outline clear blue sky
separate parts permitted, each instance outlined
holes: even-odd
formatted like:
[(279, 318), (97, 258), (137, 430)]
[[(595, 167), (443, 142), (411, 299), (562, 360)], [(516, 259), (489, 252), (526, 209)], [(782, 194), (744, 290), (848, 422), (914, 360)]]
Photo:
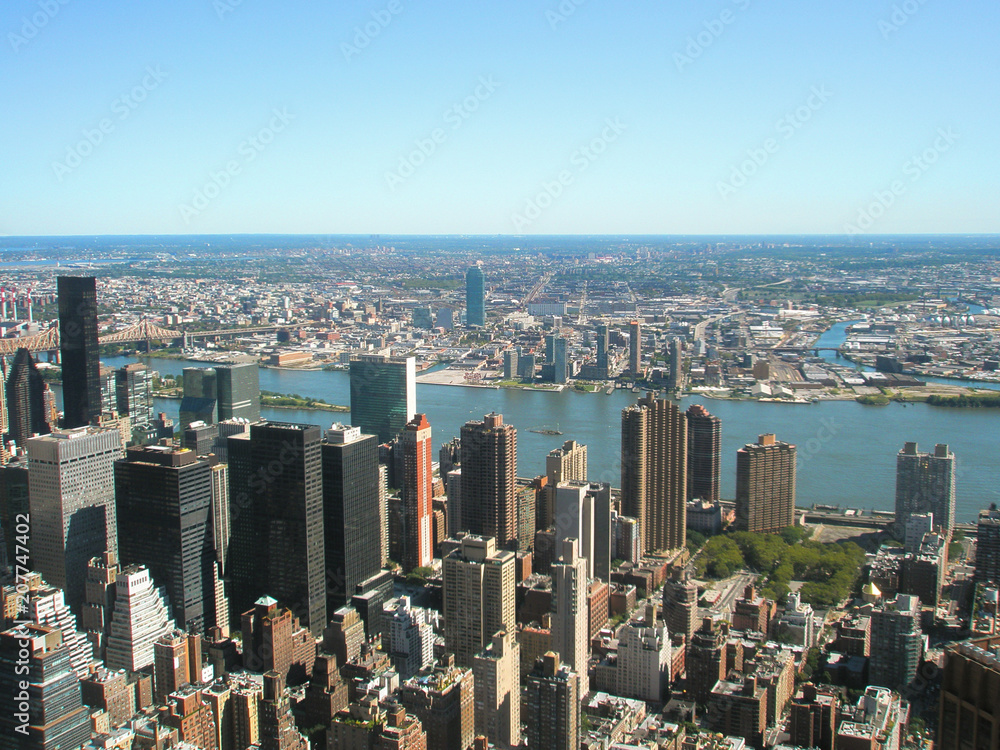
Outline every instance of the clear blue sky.
[(1000, 6), (993, 0), (849, 0), (575, 0), (469, 2), (214, 0), (5, 0), (0, 7), (0, 98), (4, 115), (0, 143), (0, 234), (274, 233), (842, 233), (850, 224), (871, 232), (1000, 232)]

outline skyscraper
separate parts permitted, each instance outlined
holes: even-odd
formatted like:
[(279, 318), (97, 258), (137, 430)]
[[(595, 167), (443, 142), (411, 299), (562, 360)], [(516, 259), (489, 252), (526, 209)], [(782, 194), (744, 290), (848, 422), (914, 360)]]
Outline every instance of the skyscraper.
[(217, 373), (214, 368), (208, 368), (189, 367), (183, 369), (183, 397), (181, 401), (179, 413), (180, 428), (185, 429), (190, 423), (198, 421), (208, 424), (213, 424), (217, 421), (218, 401), (218, 384)]
[(25, 749), (74, 748), (82, 746), (90, 736), (89, 709), (83, 705), (79, 679), (70, 666), (69, 652), (58, 629), (35, 625), (20, 625), (0, 634), (0, 700), (7, 709), (0, 713), (0, 747), (20, 750)]
[(506, 549), (517, 543), (516, 477), (517, 473), (517, 431), (512, 425), (504, 424), (502, 414), (491, 413), (485, 416), (483, 421), (469, 421), (461, 429), (461, 455), (462, 459), (461, 504), (463, 515), (463, 528), (471, 533), (494, 538), (498, 547)]
[(629, 351), (630, 373), (635, 378), (639, 378), (641, 371), (641, 335), (640, 322), (636, 320), (629, 323)]
[(129, 566), (119, 573), (115, 582), (115, 599), (106, 651), (106, 667), (111, 670), (123, 669), (129, 672), (139, 671), (154, 666), (154, 643), (162, 636), (176, 628), (169, 616), (164, 589), (156, 588), (147, 568), (139, 566)]
[(977, 524), (977, 539), (974, 581), (993, 584), (1000, 584), (1000, 513), (994, 504), (991, 508), (979, 512)]
[(774, 434), (760, 435), (757, 443), (747, 444), (737, 451), (736, 506), (736, 525), (738, 529), (758, 533), (775, 533), (795, 523), (796, 445), (776, 441)]
[(683, 353), (683, 340), (678, 337), (671, 339), (669, 351), (670, 355), (669, 382), (669, 387), (676, 392), (684, 388)]
[(209, 461), (198, 459), (193, 451), (159, 446), (142, 446), (128, 449), (125, 459), (115, 462), (115, 479), (120, 561), (122, 565), (145, 565), (158, 585), (166, 589), (174, 618), (182, 629), (200, 633), (217, 624), (214, 619), (215, 585), (212, 495), (212, 473)]
[(268, 671), (263, 676), (263, 693), (258, 709), (260, 732), (259, 742), (260, 750), (306, 750), (310, 744), (298, 731), (295, 725), (289, 701), (284, 689), (284, 680), (280, 672)]
[(493, 634), (501, 630), (511, 633), (515, 632), (515, 554), (508, 550), (498, 551), (494, 539), (467, 535), (461, 539), (461, 545), (443, 559), (443, 609), (445, 620), (445, 640), (447, 649), (455, 655), (456, 662), (463, 666), (471, 666), (475, 655), (491, 640)]
[(433, 544), (431, 524), (432, 514), (432, 453), (431, 428), (425, 415), (417, 414), (406, 426), (401, 435), (403, 455), (403, 478), (401, 491), (404, 519), (403, 570), (408, 572), (417, 567), (429, 566), (433, 555)]
[(915, 596), (897, 594), (896, 598), (871, 611), (871, 653), (869, 665), (869, 683), (895, 690), (902, 690), (914, 680), (923, 654), (924, 637), (920, 624), (920, 599)]
[(475, 703), (475, 725), (477, 733), (489, 737), (496, 748), (512, 748), (521, 746), (520, 697), (520, 647), (512, 632), (501, 630), (494, 634), (489, 644), (474, 657), (473, 664)]
[(235, 418), (245, 419), (252, 423), (260, 420), (260, 411), (259, 365), (255, 362), (215, 366), (218, 404), (217, 405), (219, 422)]
[(378, 573), (382, 566), (380, 499), (378, 449), (375, 436), (363, 434), (360, 428), (335, 424), (327, 431), (322, 450), (323, 496), (323, 523), (325, 544), (327, 612), (332, 613), (350, 602), (359, 584)]
[(90, 424), (92, 418), (101, 414), (102, 400), (99, 371), (99, 346), (98, 337), (96, 279), (92, 277), (74, 277), (60, 276), (57, 280), (59, 315), (60, 353), (62, 368), (64, 415), (63, 427), (74, 428)]
[(566, 383), (569, 376), (569, 366), (567, 350), (567, 340), (561, 336), (554, 337), (553, 345), (554, 349), (553, 354), (553, 383), (562, 384)]
[(545, 499), (544, 516), (540, 519), (539, 528), (546, 529), (554, 524), (556, 486), (562, 482), (572, 481), (585, 482), (587, 478), (587, 446), (571, 440), (565, 442), (562, 447), (550, 451), (546, 458), (546, 472), (547, 482), (544, 492)]
[(609, 377), (608, 344), (609, 344), (608, 329), (607, 325), (602, 324), (597, 326), (596, 347), (596, 365), (598, 369), (600, 377), (605, 379)]
[(485, 307), (485, 279), (482, 269), (477, 265), (469, 268), (466, 275), (466, 325), (484, 327), (486, 320)]
[(325, 576), (321, 432), (319, 426), (270, 422), (251, 425), (249, 436), (239, 435), (229, 438), (230, 499), (232, 524), (230, 541), (231, 613), (246, 612), (262, 594), (272, 596), (293, 611), (314, 636), (320, 636), (326, 623), (326, 586)]
[[(587, 675), (590, 652), (588, 633), (588, 590), (587, 559), (578, 555), (578, 539), (569, 538), (557, 541), (557, 560), (551, 565), (552, 591), (551, 644), (553, 650), (565, 655), (565, 661), (575, 673), (581, 676)], [(581, 685), (581, 692), (586, 693), (586, 685)]]
[(688, 430), (688, 498), (705, 500), (714, 503), (719, 501), (719, 481), (721, 458), (721, 421), (717, 416), (713, 416), (701, 404), (694, 404), (686, 411)]
[(84, 599), (86, 570), (89, 559), (109, 551), (116, 554), (118, 547), (114, 489), (114, 461), (120, 456), (121, 446), (118, 432), (90, 427), (81, 427), (32, 438), (27, 441), (29, 465), (29, 500), (32, 518), (32, 549), (34, 565), (49, 584), (64, 589), (70, 609), (78, 614)]
[(139, 363), (132, 363), (115, 371), (116, 385), (116, 407), (119, 414), (129, 416), (133, 426), (146, 425), (151, 423), (155, 417), (152, 389), (152, 379), (150, 370), (146, 365)]
[(52, 427), (47, 423), (43, 395), (45, 384), (27, 348), (18, 348), (5, 388), (7, 407), (8, 435), (15, 442), (18, 448), (24, 449), (29, 438), (36, 434), (48, 434)]
[(544, 748), (552, 750), (575, 750), (579, 749), (580, 707), (580, 691), (578, 675), (561, 662), (559, 653), (550, 651), (537, 661), (533, 671), (527, 676), (523, 717), (529, 748)]
[(950, 531), (954, 526), (955, 490), (955, 457), (946, 444), (937, 444), (933, 454), (919, 452), (917, 443), (908, 441), (897, 455), (895, 506), (895, 527), (901, 532), (905, 530), (910, 514), (928, 512), (933, 513), (933, 523)]
[(361, 429), (363, 433), (376, 435), (379, 444), (388, 442), (398, 435), (415, 414), (416, 404), (415, 369), (415, 357), (392, 358), (381, 355), (362, 355), (351, 359), (349, 366), (350, 382), (351, 417), (353, 424)]
[(643, 552), (682, 548), (686, 542), (687, 440), (686, 417), (673, 402), (649, 395), (622, 411), (622, 512), (639, 520), (643, 541)]

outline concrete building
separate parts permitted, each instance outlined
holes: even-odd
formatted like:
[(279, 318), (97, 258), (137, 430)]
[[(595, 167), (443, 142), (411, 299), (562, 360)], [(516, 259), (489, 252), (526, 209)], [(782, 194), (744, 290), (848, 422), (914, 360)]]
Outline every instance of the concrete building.
[(908, 706), (899, 695), (883, 687), (869, 686), (854, 707), (844, 707), (839, 718), (835, 740), (835, 749), (852, 750), (856, 748), (869, 748), (873, 750), (897, 750), (900, 746), (902, 735), (908, 720)]
[(701, 404), (694, 404), (686, 410), (688, 435), (687, 444), (688, 479), (687, 490), (689, 499), (697, 499), (713, 504), (719, 502), (719, 481), (721, 461), (721, 419), (711, 414)]
[(528, 748), (548, 748), (552, 750), (578, 750), (581, 719), (579, 677), (563, 663), (556, 652), (548, 652), (536, 664), (532, 672), (527, 676), (522, 717), (526, 730)]
[(954, 524), (955, 496), (955, 457), (946, 444), (937, 444), (933, 453), (920, 452), (916, 442), (907, 442), (897, 455), (895, 506), (895, 525), (899, 536), (904, 533), (911, 514), (929, 512), (933, 514), (934, 523), (943, 528), (949, 536)]
[(30, 479), (29, 499), (32, 522), (32, 554), (34, 567), (50, 585), (63, 589), (70, 609), (79, 613), (85, 595), (84, 583), (88, 560), (109, 551), (117, 555), (118, 541), (114, 486), (114, 461), (120, 457), (121, 445), (117, 432), (90, 427), (79, 427), (29, 439), (27, 447)]
[(440, 659), (434, 667), (404, 682), (398, 692), (398, 701), (420, 720), (427, 734), (427, 750), (451, 750), (455, 748), (470, 748), (475, 734), (474, 679), (472, 670), (455, 667), (453, 654)]
[(640, 322), (636, 320), (629, 323), (629, 370), (633, 378), (639, 379), (642, 374), (641, 364), (642, 358), (642, 354)]
[(425, 668), (432, 666), (434, 659), (434, 645), (435, 635), (425, 609), (411, 607), (409, 597), (400, 597), (395, 606), (389, 625), (390, 634), (389, 649), (394, 668), (403, 680), (407, 680)]
[(551, 565), (552, 590), (551, 649), (565, 656), (564, 662), (582, 678), (581, 694), (586, 693), (588, 686), (585, 682), (590, 654), (588, 596), (588, 560), (579, 556), (578, 540), (574, 538), (563, 538), (558, 542), (559, 552), (555, 562)]
[(417, 414), (404, 428), (401, 434), (401, 446), (403, 454), (403, 480), (401, 484), (401, 495), (403, 515), (403, 553), (401, 562), (404, 572), (411, 572), (414, 568), (429, 566), (433, 557), (432, 510), (432, 450), (431, 427), (425, 415)]
[(475, 726), (477, 734), (487, 736), (497, 748), (513, 748), (521, 745), (520, 651), (518, 642), (511, 631), (502, 630), (495, 633), (490, 643), (473, 658), (475, 701)]
[(571, 440), (565, 442), (562, 447), (550, 451), (546, 458), (546, 478), (544, 515), (540, 515), (539, 529), (548, 529), (554, 524), (555, 516), (555, 494), (557, 486), (561, 483), (570, 481), (587, 482), (587, 446)]
[(115, 581), (116, 594), (107, 642), (105, 663), (109, 670), (123, 669), (130, 673), (150, 668), (154, 665), (154, 644), (159, 638), (175, 629), (175, 624), (170, 618), (164, 589), (155, 587), (148, 569), (140, 566), (130, 566), (121, 570)]
[(617, 667), (617, 694), (623, 697), (639, 699), (654, 703), (662, 703), (669, 685), (672, 658), (670, 637), (665, 626), (657, 626), (653, 620), (634, 619), (622, 627), (619, 632)]
[(498, 551), (495, 540), (467, 534), (460, 541), (460, 545), (443, 559), (443, 588), (446, 648), (453, 653), (459, 666), (471, 666), (475, 655), (492, 639), (492, 635), (501, 630), (513, 633), (516, 626), (515, 609), (515, 553), (508, 550)]
[(977, 539), (975, 569), (974, 579), (978, 582), (1000, 584), (1000, 510), (992, 508), (980, 511), (977, 523)]
[(483, 421), (468, 421), (461, 429), (462, 460), (461, 495), (462, 529), (477, 535), (494, 538), (500, 549), (513, 549), (517, 543), (517, 516), (516, 493), (517, 461), (517, 432), (513, 425), (505, 424), (501, 414), (492, 413), (485, 416)]
[(916, 676), (918, 667), (923, 656), (925, 639), (920, 626), (920, 600), (914, 596), (899, 594), (894, 599), (873, 610), (871, 616), (871, 654), (869, 664), (869, 679), (872, 684), (896, 690), (906, 687)]
[(937, 740), (937, 746), (942, 748), (961, 747), (1000, 747), (1000, 637), (990, 637), (948, 645), (946, 649), (942, 679)]
[(778, 441), (773, 434), (760, 435), (757, 443), (746, 445), (737, 451), (736, 524), (737, 529), (760, 533), (774, 533), (795, 523), (796, 445)]
[(687, 464), (687, 430), (686, 417), (673, 402), (649, 394), (636, 404), (623, 410), (621, 454), (622, 512), (639, 520), (643, 539), (642, 552), (681, 549), (686, 543)]

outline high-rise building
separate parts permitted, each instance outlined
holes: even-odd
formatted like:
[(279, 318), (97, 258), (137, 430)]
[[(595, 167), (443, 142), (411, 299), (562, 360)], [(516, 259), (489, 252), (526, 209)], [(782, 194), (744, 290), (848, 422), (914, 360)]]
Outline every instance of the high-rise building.
[(140, 363), (132, 363), (115, 371), (116, 391), (116, 409), (119, 414), (129, 416), (133, 426), (146, 425), (152, 423), (155, 415), (152, 386), (152, 376), (148, 367)]
[(301, 625), (290, 609), (281, 606), (271, 597), (263, 596), (255, 602), (254, 607), (241, 615), (244, 669), (260, 673), (274, 670), (289, 682), (300, 683), (309, 675), (316, 657), (316, 640)]
[(325, 572), (323, 478), (320, 427), (313, 425), (266, 422), (252, 425), (249, 436), (240, 435), (229, 437), (230, 504), (232, 521), (229, 547), (230, 609), (234, 614), (247, 611), (261, 595), (270, 595), (293, 610), (314, 636), (320, 636), (326, 623), (326, 577)]
[(260, 730), (259, 737), (260, 750), (307, 750), (309, 744), (304, 736), (299, 733), (295, 726), (289, 700), (284, 688), (284, 680), (281, 674), (271, 671), (263, 674), (263, 688), (262, 697), (258, 707), (258, 714)]
[(10, 439), (14, 441), (18, 448), (25, 449), (28, 439), (37, 434), (49, 434), (52, 426), (47, 422), (43, 397), (45, 383), (28, 350), (24, 348), (18, 348), (5, 388), (8, 426), (6, 431)]
[(42, 585), (36, 589), (30, 590), (27, 596), (27, 618), (38, 625), (57, 628), (62, 632), (63, 642), (70, 654), (70, 666), (81, 679), (86, 675), (94, 661), (92, 648), (85, 634), (77, 629), (77, 617), (69, 610), (64, 601), (63, 591)]
[(154, 642), (176, 628), (170, 617), (164, 590), (156, 588), (148, 570), (140, 566), (131, 566), (121, 570), (115, 582), (116, 587), (114, 610), (111, 616), (110, 633), (107, 642), (105, 662), (108, 669), (113, 670), (123, 669), (130, 673), (153, 667), (154, 661)]
[(167, 696), (192, 682), (200, 682), (200, 663), (198, 666), (198, 673), (191, 675), (188, 651), (188, 639), (183, 631), (175, 630), (159, 637), (153, 644), (154, 662), (154, 688), (157, 703), (165, 703)]
[(895, 503), (895, 526), (900, 534), (905, 530), (910, 514), (926, 512), (933, 513), (934, 523), (949, 532), (954, 528), (955, 492), (955, 457), (946, 444), (937, 444), (933, 453), (920, 452), (916, 442), (907, 442), (897, 456)]
[(608, 350), (609, 338), (607, 325), (602, 324), (597, 326), (596, 345), (596, 363), (601, 379), (607, 379), (610, 375), (609, 369)]
[(349, 365), (351, 418), (354, 425), (360, 427), (363, 433), (376, 435), (379, 445), (394, 439), (414, 416), (416, 408), (415, 357), (389, 357), (381, 355), (361, 355), (351, 358)]
[(512, 425), (504, 424), (502, 414), (492, 413), (485, 416), (483, 421), (468, 421), (461, 429), (462, 472), (461, 487), (461, 505), (463, 516), (463, 528), (471, 533), (495, 539), (497, 546), (504, 549), (513, 547), (517, 541), (516, 479), (517, 473), (517, 431)]
[(684, 344), (682, 339), (676, 337), (671, 340), (669, 348), (670, 359), (669, 376), (669, 388), (675, 391), (679, 391), (683, 389), (685, 380), (684, 375), (683, 350)]
[(944, 668), (942, 677), (937, 740), (936, 748), (991, 748), (997, 746), (1000, 735), (1000, 691), (993, 686), (1000, 685), (1000, 666), (996, 657), (1000, 636), (950, 644), (945, 650)]
[(0, 748), (15, 750), (43, 750), (81, 747), (90, 737), (90, 711), (83, 705), (79, 677), (71, 668), (69, 650), (65, 647), (60, 629), (43, 626), (22, 624), (0, 634), (0, 700), (6, 708), (0, 715)]
[(611, 550), (611, 498), (609, 485), (585, 482), (570, 481), (560, 483), (556, 488), (555, 538), (557, 547), (554, 554), (559, 555), (561, 541), (568, 538), (578, 539), (578, 555), (586, 560), (586, 578), (600, 578), (607, 580), (610, 574)]
[(636, 320), (629, 323), (629, 358), (630, 374), (635, 378), (639, 378), (641, 374), (641, 335), (640, 322)]
[(117, 554), (118, 545), (114, 490), (114, 461), (120, 456), (121, 446), (118, 432), (89, 427), (79, 427), (29, 439), (27, 444), (30, 476), (29, 497), (32, 519), (32, 549), (34, 565), (48, 583), (65, 591), (67, 604), (77, 613), (84, 599), (84, 584), (88, 560), (107, 551)]
[[(557, 542), (558, 556), (551, 566), (552, 590), (551, 646), (553, 650), (565, 655), (565, 662), (583, 679), (587, 675), (590, 652), (589, 625), (587, 559), (579, 556), (578, 539), (568, 538)], [(582, 684), (581, 693), (587, 693), (587, 684)]]
[(636, 618), (627, 623), (620, 629), (617, 668), (617, 694), (623, 697), (635, 698), (654, 703), (662, 703), (669, 683), (672, 658), (670, 637), (665, 627), (656, 625), (655, 621)]
[(894, 599), (873, 610), (871, 617), (871, 654), (869, 664), (869, 683), (897, 690), (904, 688), (916, 677), (918, 667), (923, 655), (923, 635), (920, 624), (920, 600), (915, 596), (899, 594)]
[(433, 664), (433, 650), (435, 635), (425, 609), (411, 607), (409, 597), (399, 597), (389, 624), (389, 649), (394, 668), (402, 680), (406, 680), (423, 669)]
[(546, 471), (547, 483), (545, 489), (546, 506), (544, 512), (542, 529), (550, 528), (554, 524), (555, 512), (555, 498), (556, 488), (559, 483), (571, 481), (585, 482), (587, 478), (587, 446), (572, 440), (564, 442), (561, 448), (553, 449), (546, 457)]
[(622, 411), (621, 471), (622, 475), (622, 510), (625, 515), (638, 519), (643, 537), (643, 552), (683, 548), (686, 542), (687, 440), (686, 417), (673, 402), (649, 394), (636, 404)]
[(189, 367), (183, 369), (183, 396), (179, 410), (179, 418), (181, 429), (186, 428), (191, 422), (202, 422), (206, 424), (213, 424), (217, 421), (218, 405), (218, 382), (217, 373), (214, 368), (208, 368)]
[(244, 419), (252, 423), (260, 420), (259, 365), (255, 362), (237, 364), (215, 365), (217, 394), (217, 421), (221, 422), (235, 418)]
[(825, 687), (820, 688), (810, 683), (805, 683), (793, 698), (790, 708), (790, 719), (788, 727), (792, 746), (816, 748), (820, 750), (834, 750), (834, 740), (840, 702), (840, 694), (836, 690)]
[(775, 440), (774, 434), (760, 435), (757, 443), (747, 444), (737, 451), (736, 514), (737, 529), (759, 533), (774, 533), (795, 524), (796, 445)]
[(553, 750), (575, 750), (579, 747), (580, 715), (580, 690), (578, 676), (561, 661), (558, 653), (549, 651), (537, 661), (533, 670), (527, 677), (522, 718), (526, 731), (528, 748), (549, 748)]
[(567, 348), (567, 340), (562, 336), (555, 336), (553, 343), (553, 383), (562, 384), (566, 383), (570, 375)]
[(323, 518), (325, 549), (327, 611), (331, 613), (350, 602), (359, 585), (382, 569), (380, 496), (378, 449), (375, 435), (363, 434), (360, 428), (335, 424), (327, 432), (322, 448)]
[(688, 441), (687, 455), (688, 469), (688, 498), (705, 500), (714, 503), (719, 502), (719, 482), (721, 459), (721, 421), (717, 416), (713, 416), (701, 404), (694, 404), (687, 409)]
[(477, 265), (469, 268), (466, 274), (466, 325), (484, 327), (486, 320), (485, 307), (485, 278), (482, 269)]
[(686, 649), (685, 656), (685, 664), (688, 686), (688, 691), (697, 703), (704, 704), (709, 700), (713, 687), (720, 681), (724, 680), (728, 674), (727, 659), (728, 622), (716, 622), (709, 618), (704, 618), (701, 626), (693, 635)]
[(453, 655), (448, 654), (441, 658), (432, 670), (401, 684), (398, 696), (399, 701), (412, 713), (418, 717), (427, 733), (427, 750), (451, 750), (455, 748), (470, 748), (475, 733), (474, 718), (474, 679), (472, 670), (456, 667)]
[(174, 619), (185, 630), (200, 632), (215, 626), (215, 550), (213, 530), (212, 473), (210, 462), (196, 457), (194, 451), (160, 446), (142, 446), (128, 449), (125, 459), (115, 462), (115, 487), (119, 541), (119, 558), (122, 565), (144, 565), (158, 584), (166, 589)]
[(447, 649), (455, 655), (457, 663), (463, 666), (471, 666), (475, 655), (491, 640), (493, 634), (501, 630), (513, 633), (516, 626), (515, 611), (515, 553), (508, 550), (498, 551), (494, 539), (466, 534), (460, 541), (460, 545), (443, 559), (443, 609), (445, 620), (445, 640)]
[(518, 641), (512, 632), (502, 630), (494, 634), (489, 644), (474, 657), (473, 664), (475, 699), (475, 725), (477, 734), (485, 736), (498, 748), (512, 748), (521, 746), (520, 695), (520, 653)]
[(211, 707), (203, 698), (202, 691), (195, 686), (187, 686), (167, 695), (165, 702), (168, 709), (161, 713), (159, 718), (163, 726), (177, 730), (177, 737), (180, 741), (203, 750), (218, 750), (216, 743), (217, 729)]
[(994, 505), (989, 509), (980, 511), (977, 524), (977, 541), (975, 561), (975, 581), (985, 583), (1000, 584), (1000, 513)]
[(63, 428), (74, 428), (89, 425), (94, 417), (99, 416), (102, 411), (97, 314), (96, 278), (92, 277), (75, 277), (59, 276), (57, 280), (59, 315), (60, 355), (62, 370), (64, 413)]
[(666, 581), (663, 592), (663, 610), (665, 623), (669, 633), (673, 635), (682, 634), (689, 643), (698, 626), (698, 586), (692, 581), (681, 578), (677, 578)]
[(119, 571), (117, 556), (106, 551), (102, 556), (92, 558), (88, 563), (85, 584), (85, 599), (80, 620), (81, 627), (87, 634), (88, 641), (91, 645), (95, 659), (104, 660), (105, 656), (107, 639), (110, 634), (111, 620), (115, 605), (116, 589), (116, 581)]
[(520, 348), (516, 349), (508, 349), (504, 351), (503, 370), (505, 380), (513, 380), (519, 378), (518, 368)]
[(401, 484), (401, 496), (404, 516), (403, 555), (402, 563), (404, 572), (408, 572), (417, 567), (429, 566), (433, 555), (433, 542), (431, 525), (432, 515), (432, 452), (431, 427), (425, 415), (417, 414), (405, 427), (401, 434), (401, 445), (403, 453), (403, 480)]

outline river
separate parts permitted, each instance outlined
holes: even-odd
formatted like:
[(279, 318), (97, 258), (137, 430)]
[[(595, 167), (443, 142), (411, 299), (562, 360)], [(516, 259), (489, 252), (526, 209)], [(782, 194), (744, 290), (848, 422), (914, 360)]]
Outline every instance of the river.
[[(926, 451), (939, 442), (948, 443), (958, 459), (956, 519), (973, 522), (979, 509), (1000, 500), (997, 478), (1000, 468), (1000, 410), (933, 407), (924, 404), (865, 406), (852, 401), (832, 401), (806, 405), (717, 400), (700, 397), (683, 398), (682, 408), (699, 402), (722, 420), (722, 496), (735, 497), (735, 450), (767, 431), (798, 446), (797, 505), (820, 503), (867, 509), (893, 510), (896, 455), (905, 441), (916, 441)], [(635, 401), (636, 395), (624, 390), (594, 393), (530, 391), (417, 384), (417, 409), (429, 416), (435, 448), (458, 434), (462, 424), (495, 410), (518, 429), (519, 476), (533, 476), (544, 472), (546, 454), (570, 438), (588, 446), (589, 479), (620, 484), (620, 411)], [(335, 404), (349, 404), (349, 384), (347, 372), (260, 369), (260, 385), (263, 390), (314, 397)], [(349, 421), (348, 413), (264, 408), (261, 413), (269, 420), (318, 424), (325, 427), (335, 420)], [(163, 374), (177, 374), (185, 367), (204, 365), (168, 359), (141, 359)], [(176, 420), (180, 406), (177, 400), (157, 399), (156, 408)], [(137, 360), (133, 357), (113, 357), (102, 360), (116, 368)], [(564, 435), (544, 435), (529, 431), (540, 428), (560, 429)]]

